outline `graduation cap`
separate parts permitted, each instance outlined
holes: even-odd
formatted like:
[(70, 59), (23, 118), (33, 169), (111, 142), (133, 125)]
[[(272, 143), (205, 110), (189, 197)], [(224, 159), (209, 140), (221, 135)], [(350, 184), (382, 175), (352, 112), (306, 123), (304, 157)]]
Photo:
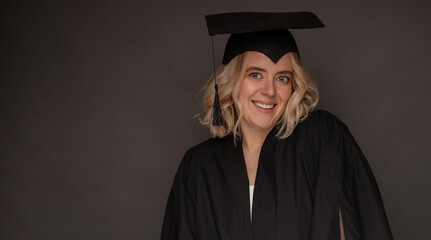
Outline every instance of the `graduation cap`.
[[(308, 12), (265, 13), (253, 12), (241, 12), (237, 13), (225, 13), (205, 16), (210, 37), (219, 34), (231, 34), (226, 45), (222, 63), (227, 64), (236, 56), (247, 51), (257, 51), (263, 53), (275, 63), (288, 52), (295, 52), (299, 54), (296, 43), (292, 35), (287, 29), (303, 29), (324, 27), (324, 25), (314, 13)], [(216, 81), (214, 51), (213, 37), (212, 39), (212, 45), (215, 85), (215, 94), (213, 108), (213, 117), (212, 126), (222, 126), (224, 122), (220, 106), (218, 94), (218, 87)]]

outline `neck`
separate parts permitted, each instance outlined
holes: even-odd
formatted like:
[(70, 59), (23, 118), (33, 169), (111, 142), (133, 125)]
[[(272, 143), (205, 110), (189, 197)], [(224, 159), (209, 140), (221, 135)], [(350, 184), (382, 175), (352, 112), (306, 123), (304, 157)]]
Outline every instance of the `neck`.
[(271, 130), (271, 129), (267, 130), (253, 129), (251, 129), (245, 126), (241, 126), (241, 130), (242, 146), (244, 150), (252, 152), (260, 152), (260, 150), (267, 136)]

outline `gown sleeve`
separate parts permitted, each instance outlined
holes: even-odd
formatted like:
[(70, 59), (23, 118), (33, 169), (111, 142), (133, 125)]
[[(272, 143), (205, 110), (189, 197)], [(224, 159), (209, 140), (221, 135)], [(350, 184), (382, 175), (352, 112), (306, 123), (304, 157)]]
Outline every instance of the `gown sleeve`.
[(336, 122), (333, 131), (332, 136), (338, 138), (336, 146), (337, 146), (337, 163), (334, 164), (339, 171), (335, 172), (336, 185), (338, 185), (338, 199), (340, 211), (342, 216), (345, 239), (387, 240), (393, 239), (378, 186), (375, 178), (367, 160), (345, 124), (341, 122), (338, 118), (334, 117)]
[(195, 186), (192, 172), (191, 174), (190, 159), (190, 150), (184, 156), (182, 160), (175, 176), (173, 185), (171, 189), (167, 204), (162, 228), (161, 237), (162, 240), (191, 240), (195, 239), (195, 228), (194, 224), (195, 216)]

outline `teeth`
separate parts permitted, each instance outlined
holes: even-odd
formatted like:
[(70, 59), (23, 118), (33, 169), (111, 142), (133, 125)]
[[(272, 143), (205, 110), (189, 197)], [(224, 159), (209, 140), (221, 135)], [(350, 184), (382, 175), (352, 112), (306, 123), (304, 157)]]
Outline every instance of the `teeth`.
[(254, 102), (254, 104), (262, 108), (266, 109), (270, 109), (274, 107), (274, 104), (270, 105), (265, 104), (257, 102)]

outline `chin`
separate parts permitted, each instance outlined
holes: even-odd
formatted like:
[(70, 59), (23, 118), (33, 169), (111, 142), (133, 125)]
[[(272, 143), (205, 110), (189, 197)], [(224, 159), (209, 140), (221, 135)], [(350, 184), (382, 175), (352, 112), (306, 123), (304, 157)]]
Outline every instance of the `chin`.
[(269, 131), (276, 125), (272, 122), (254, 122), (253, 124), (255, 128), (265, 131)]

